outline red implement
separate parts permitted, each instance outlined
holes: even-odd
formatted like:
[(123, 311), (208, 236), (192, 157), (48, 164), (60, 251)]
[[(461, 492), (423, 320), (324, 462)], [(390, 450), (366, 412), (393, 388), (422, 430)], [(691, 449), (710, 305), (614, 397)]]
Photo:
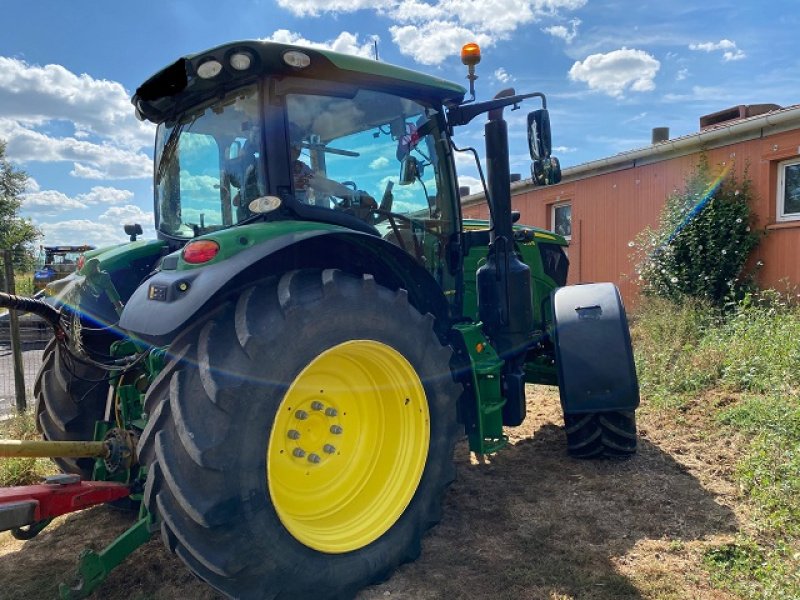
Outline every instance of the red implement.
[(64, 475), (48, 478), (44, 484), (3, 488), (0, 488), (0, 531), (18, 528), (89, 507), (127, 497), (130, 493), (129, 486), (120, 483), (96, 481), (81, 481), (75, 476)]

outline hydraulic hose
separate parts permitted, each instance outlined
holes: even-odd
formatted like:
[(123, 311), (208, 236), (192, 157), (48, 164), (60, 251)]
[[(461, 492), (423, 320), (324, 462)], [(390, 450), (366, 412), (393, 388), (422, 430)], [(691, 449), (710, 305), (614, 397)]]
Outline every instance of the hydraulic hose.
[(56, 331), (60, 330), (60, 312), (45, 302), (37, 299), (9, 294), (0, 291), (0, 308), (5, 308), (35, 314), (49, 323)]

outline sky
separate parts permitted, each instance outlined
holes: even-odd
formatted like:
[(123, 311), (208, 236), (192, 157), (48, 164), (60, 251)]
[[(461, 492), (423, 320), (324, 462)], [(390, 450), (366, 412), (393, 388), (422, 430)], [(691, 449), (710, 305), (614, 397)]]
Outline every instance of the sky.
[[(700, 116), (740, 104), (769, 103), (788, 106), (800, 103), (800, 54), (796, 36), (800, 23), (797, 0), (756, 1), (672, 0), (667, 2), (576, 0), (281, 0), (118, 2), (78, 0), (3, 0), (0, 42), (0, 140), (7, 141), (7, 158), (30, 177), (23, 199), (23, 215), (32, 219), (45, 235), (39, 243), (107, 245), (124, 241), (123, 223), (140, 222), (147, 237), (153, 237), (152, 149), (155, 126), (135, 120), (129, 96), (147, 77), (181, 57), (233, 40), (264, 39), (324, 47), (373, 58), (376, 40), (380, 60), (467, 84), (458, 53), (463, 43), (480, 43), (483, 57), (477, 68), (477, 100), (489, 100), (502, 88), (513, 87), (517, 93), (545, 92), (552, 123), (554, 154), (568, 167), (650, 145), (652, 127), (669, 127), (671, 138), (698, 132)], [(525, 114), (539, 106), (527, 101), (518, 112), (505, 111), (509, 125), (511, 170), (528, 179), (531, 165), (525, 139)], [(483, 118), (458, 131), (455, 140), (459, 146), (474, 146), (483, 154)], [(458, 159), (459, 182), (478, 192), (475, 166)]]

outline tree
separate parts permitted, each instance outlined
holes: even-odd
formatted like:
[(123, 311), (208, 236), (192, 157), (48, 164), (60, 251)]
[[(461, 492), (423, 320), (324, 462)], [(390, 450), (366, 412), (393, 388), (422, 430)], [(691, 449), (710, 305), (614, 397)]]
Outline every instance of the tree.
[(16, 169), (5, 157), (6, 143), (0, 139), (0, 250), (12, 250), (16, 268), (30, 268), (33, 256), (33, 243), (41, 234), (31, 221), (20, 216), (19, 212), (22, 204), (20, 195), (24, 192), (28, 177), (24, 171)]
[(754, 230), (751, 206), (753, 199), (752, 185), (746, 169), (740, 181), (732, 170), (724, 169), (718, 174), (713, 173), (704, 153), (693, 173), (687, 178), (684, 190), (668, 197), (657, 229), (646, 228), (637, 238), (635, 256), (639, 278), (644, 293), (668, 298), (677, 301), (687, 297), (705, 300), (719, 306), (739, 296), (750, 283), (744, 273), (745, 263), (760, 237)]

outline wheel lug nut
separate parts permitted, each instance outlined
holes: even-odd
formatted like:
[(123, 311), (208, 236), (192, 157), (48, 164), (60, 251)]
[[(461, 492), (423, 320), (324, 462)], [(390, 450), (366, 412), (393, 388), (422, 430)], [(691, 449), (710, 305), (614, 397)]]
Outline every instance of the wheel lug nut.
[(320, 456), (315, 453), (312, 453), (308, 455), (308, 461), (314, 464), (318, 464), (321, 460)]
[(333, 445), (329, 444), (325, 444), (323, 448), (324, 452), (331, 454), (335, 453), (336, 449)]
[(334, 425), (330, 427), (330, 432), (333, 434), (337, 435), (342, 434), (343, 430), (340, 426), (336, 425)]
[(333, 417), (337, 416), (338, 412), (334, 408), (330, 407), (325, 410), (325, 415), (329, 417)]
[(295, 417), (299, 420), (304, 420), (308, 418), (308, 413), (302, 410), (298, 410), (297, 412), (296, 410)]
[(316, 411), (319, 411), (323, 409), (324, 405), (319, 401), (313, 401), (311, 404), (311, 408)]
[(289, 430), (287, 434), (288, 438), (294, 440), (296, 440), (300, 438), (300, 434), (301, 433), (296, 430)]
[(296, 457), (300, 458), (304, 457), (306, 453), (303, 449), (299, 448), (295, 448), (293, 451), (293, 455)]

